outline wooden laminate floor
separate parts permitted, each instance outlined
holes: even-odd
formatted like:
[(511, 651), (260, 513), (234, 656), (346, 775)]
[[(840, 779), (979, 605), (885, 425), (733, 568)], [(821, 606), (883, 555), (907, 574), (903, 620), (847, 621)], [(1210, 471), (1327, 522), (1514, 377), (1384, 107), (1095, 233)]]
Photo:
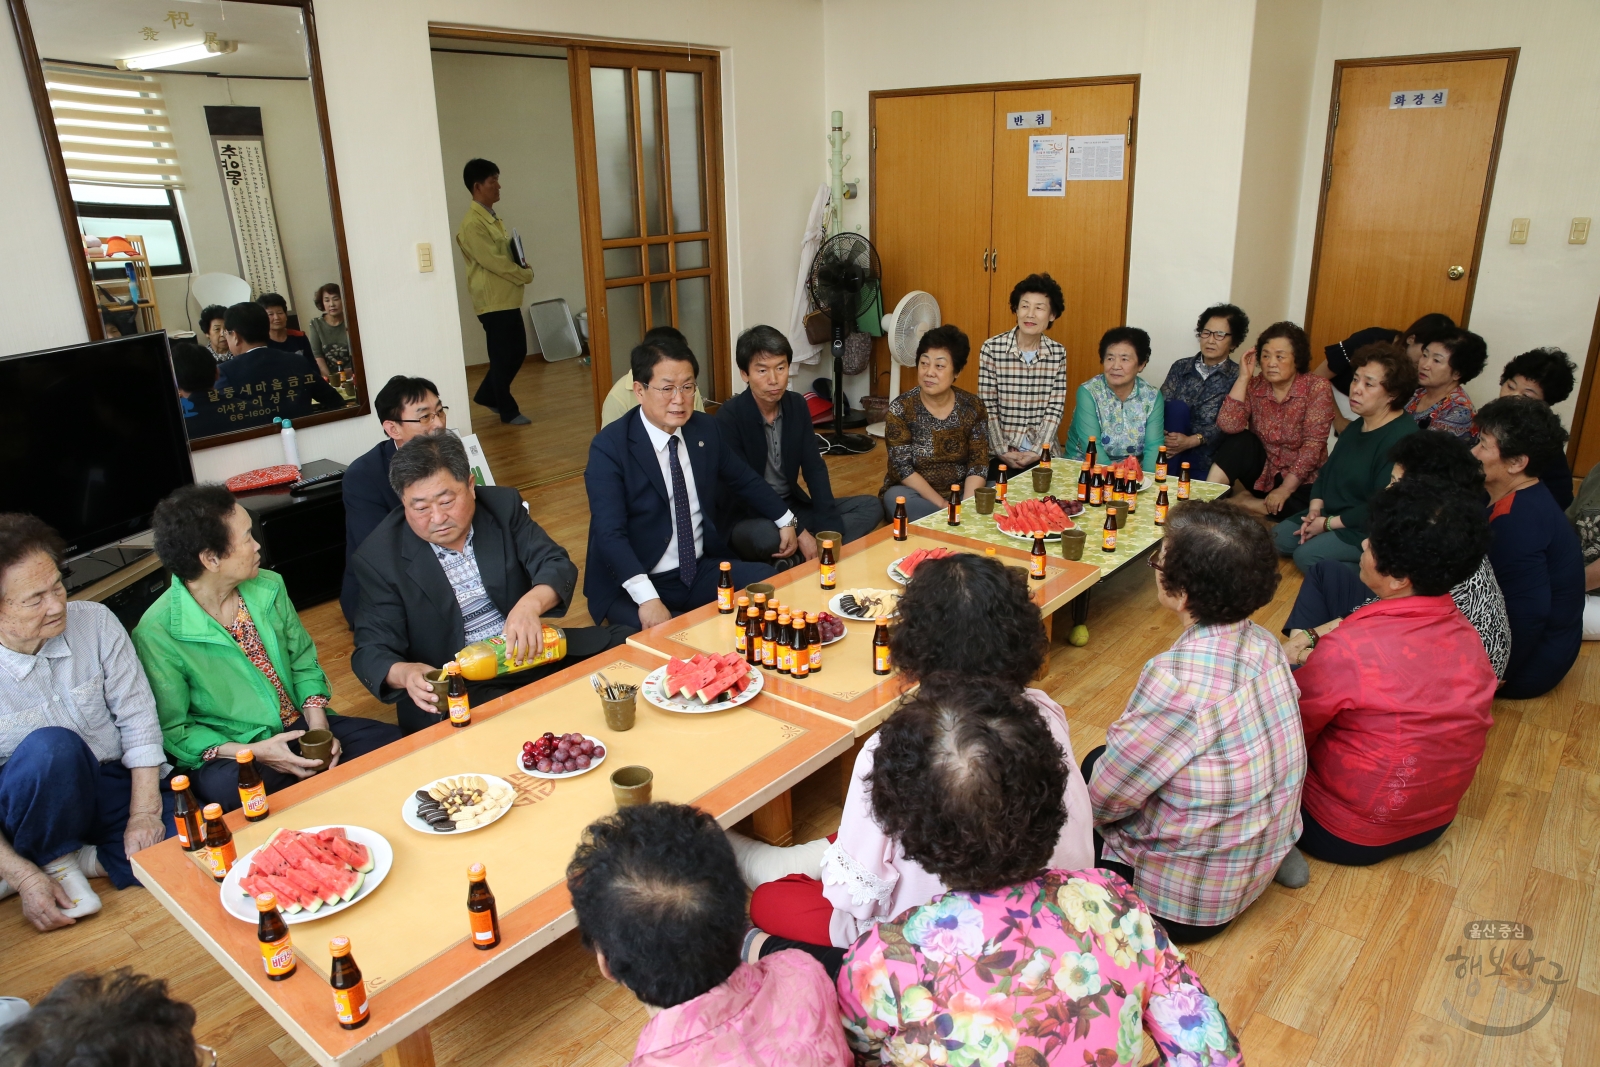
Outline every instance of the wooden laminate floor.
[[(1485, 757), (1454, 825), (1433, 847), (1362, 870), (1312, 862), (1312, 883), (1296, 892), (1273, 886), (1225, 933), (1188, 954), (1238, 1033), (1251, 1067), (1550, 1067), (1600, 1063), (1600, 648), (1587, 646), (1569, 677), (1544, 699), (1498, 703)], [(15, 898), (0, 903), (0, 994), (36, 999), (72, 970), (127, 965), (168, 978), (176, 995), (196, 1005), (199, 1040), (218, 1048), (222, 1064), (311, 1064), (308, 1058), (144, 891), (104, 889), (105, 910), (71, 928), (41, 936), (25, 925)], [(433, 1024), (433, 1043), (441, 1066), (625, 1064), (646, 1016), (630, 993), (601, 979), (591, 958), (570, 935)], [(1156, 603), (1148, 568), (1127, 568), (1095, 589), (1089, 646), (1076, 649), (1057, 639), (1042, 686), (1068, 709), (1078, 757), (1099, 743), (1129, 696), (1144, 660), (1171, 644), (1178, 626)], [(334, 602), (303, 613), (334, 685), (337, 710), (392, 719), (352, 678), (348, 664), (350, 640)], [(588, 519), (580, 477), (526, 492), (533, 516), (582, 563)], [(796, 839), (805, 840), (832, 831), (839, 818), (837, 767), (829, 767), (795, 789)], [(881, 482), (883, 453), (829, 461), (838, 493), (873, 492)], [(1281, 625), (1300, 582), (1290, 565), (1275, 600), (1256, 616), (1269, 629)], [(1488, 920), (1521, 925), (1527, 940), (1469, 940), (1468, 925)], [(567, 621), (587, 621), (581, 595)]]
[[(471, 432), (477, 433), (497, 484), (524, 487), (581, 472), (586, 462), (589, 442), (595, 432), (591, 366), (576, 358), (548, 363), (538, 356), (529, 356), (513, 381), (512, 391), (523, 414), (531, 420), (531, 426), (513, 426), (502, 423), (497, 414), (480, 405), (471, 402)], [(488, 364), (467, 365), (468, 397), (474, 395), (487, 371)]]

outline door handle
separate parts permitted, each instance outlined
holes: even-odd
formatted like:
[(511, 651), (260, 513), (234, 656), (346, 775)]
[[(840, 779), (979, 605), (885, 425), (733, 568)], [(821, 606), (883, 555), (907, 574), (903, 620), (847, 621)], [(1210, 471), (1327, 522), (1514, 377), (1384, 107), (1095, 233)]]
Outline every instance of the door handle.
[(990, 268), (992, 272), (997, 272), (998, 268), (998, 250), (996, 249), (992, 251), (991, 262), (991, 266)]
[(984, 272), (988, 272), (989, 268), (989, 264), (990, 250), (986, 248), (983, 254), (983, 268)]
[(1463, 266), (1455, 265), (1449, 267), (1447, 273), (1450, 280), (1459, 280), (1467, 274), (1466, 270)]

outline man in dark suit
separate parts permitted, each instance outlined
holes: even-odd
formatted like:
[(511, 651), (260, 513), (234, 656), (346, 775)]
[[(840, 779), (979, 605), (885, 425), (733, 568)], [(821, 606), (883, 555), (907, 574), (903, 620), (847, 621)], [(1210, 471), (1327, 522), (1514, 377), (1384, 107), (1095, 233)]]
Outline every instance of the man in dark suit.
[[(799, 552), (781, 556), (777, 528), (732, 494), (722, 492), (718, 519), (736, 553), (745, 560), (760, 562), (776, 560), (778, 569), (818, 556), (817, 530), (838, 531), (846, 543), (875, 530), (883, 511), (877, 496), (834, 497), (826, 465), (818, 449), (810, 412), (803, 396), (788, 389), (793, 350), (786, 337), (772, 326), (757, 325), (741, 333), (736, 346), (736, 363), (748, 388), (723, 404), (716, 414), (729, 444), (794, 512), (799, 520)], [(797, 479), (803, 474), (806, 488), (802, 490)]]
[(225, 336), (233, 357), (221, 364), (217, 388), (225, 402), (244, 405), (240, 412), (248, 417), (265, 414), (269, 421), (272, 417), (299, 418), (320, 410), (338, 409), (346, 405), (346, 400), (312, 369), (299, 354), (270, 346), (268, 311), (254, 302), (245, 302), (229, 307), (224, 319)]
[[(443, 720), (444, 706), (426, 679), (469, 643), (504, 634), (509, 664), (537, 656), (543, 649), (543, 618), (565, 614), (576, 584), (577, 570), (566, 552), (529, 519), (517, 490), (507, 487), (475, 487), (464, 445), (450, 433), (419, 435), (397, 451), (390, 464), (390, 482), (402, 503), (368, 537), (352, 558), (360, 590), (351, 663), (355, 674), (381, 701), (397, 703), (398, 725), (408, 734)], [(480, 704), (625, 641), (630, 629), (614, 627), (566, 628), (567, 654), (561, 661), (468, 684), (470, 698)]]
[(377, 394), (374, 403), (386, 439), (355, 459), (346, 470), (341, 483), (346, 520), (346, 564), (340, 601), (346, 619), (353, 628), (358, 604), (358, 587), (351, 559), (358, 548), (387, 515), (401, 504), (389, 481), (389, 465), (398, 448), (420, 434), (447, 430), (447, 408), (441, 403), (436, 386), (428, 379), (398, 375), (391, 378)]
[[(637, 345), (630, 358), (638, 409), (605, 426), (591, 443), (585, 478), (590, 510), (590, 529), (584, 590), (592, 617), (637, 628), (659, 625), (674, 615), (713, 601), (719, 578), (719, 562), (733, 558), (714, 514), (719, 487), (725, 485), (777, 528), (781, 556), (797, 551), (796, 518), (765, 482), (727, 447), (717, 419), (692, 410), (699, 364), (688, 347), (667, 337)], [(736, 588), (771, 576), (774, 568), (760, 563), (732, 562), (731, 571)]]

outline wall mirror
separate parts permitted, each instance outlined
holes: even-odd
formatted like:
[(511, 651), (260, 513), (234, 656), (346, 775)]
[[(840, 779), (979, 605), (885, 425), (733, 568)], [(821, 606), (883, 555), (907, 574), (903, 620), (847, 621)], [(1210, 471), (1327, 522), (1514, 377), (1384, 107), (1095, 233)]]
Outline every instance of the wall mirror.
[[(295, 0), (9, 0), (91, 338), (167, 331), (193, 448), (270, 433), (279, 414), (308, 425), (367, 413), (368, 401), (327, 123), (311, 2)], [(247, 301), (261, 304), (269, 321), (266, 345), (284, 354), (254, 353), (237, 363), (216, 309)], [(215, 379), (198, 355), (182, 341), (200, 345), (215, 361)]]

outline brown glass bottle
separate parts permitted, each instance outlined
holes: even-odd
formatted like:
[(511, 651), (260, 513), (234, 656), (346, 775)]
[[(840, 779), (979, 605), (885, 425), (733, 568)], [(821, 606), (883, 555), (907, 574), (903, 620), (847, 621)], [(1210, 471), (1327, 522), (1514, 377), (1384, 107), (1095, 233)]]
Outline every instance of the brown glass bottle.
[(1008, 490), (1008, 465), (1000, 462), (997, 466), (997, 479), (995, 488), (996, 494), (996, 503), (1005, 504)]
[(825, 590), (831, 590), (836, 587), (837, 579), (837, 565), (834, 541), (826, 538), (821, 544), (819, 555), (819, 575), (820, 587)]
[(1083, 464), (1087, 468), (1093, 469), (1097, 463), (1097, 448), (1095, 436), (1090, 436), (1087, 443)]
[(1191, 485), (1190, 462), (1182, 462), (1180, 469), (1178, 488), (1178, 497), (1180, 501), (1190, 499)]
[(807, 632), (805, 619), (797, 614), (791, 625), (791, 675), (797, 679), (808, 677), (810, 673), (810, 652), (807, 639)]
[(873, 667), (873, 674), (878, 675), (889, 675), (892, 670), (890, 665), (888, 619), (877, 619), (872, 643)]
[(908, 517), (905, 505), (906, 501), (904, 496), (897, 496), (893, 522), (893, 540), (904, 541), (908, 539)]
[(269, 810), (265, 787), (251, 749), (243, 747), (235, 755), (238, 771), (238, 791), (246, 819), (253, 822), (265, 819), (269, 814)]
[(961, 489), (960, 484), (951, 484), (948, 509), (947, 525), (954, 526), (960, 525)]
[(282, 981), (294, 974), (297, 964), (288, 927), (278, 909), (276, 896), (269, 892), (256, 896), (255, 903), (258, 910), (258, 939), (267, 976), (271, 981)]
[(1168, 490), (1163, 486), (1159, 490), (1156, 502), (1154, 521), (1155, 526), (1164, 526), (1169, 512), (1169, 503)]
[(1037, 580), (1043, 580), (1046, 576), (1047, 570), (1044, 534), (1042, 531), (1035, 531), (1033, 535), (1033, 542), (1030, 559), (1030, 578)]
[(1092, 469), (1088, 490), (1088, 504), (1092, 507), (1101, 507), (1104, 503), (1104, 480), (1099, 467), (1095, 465)]
[(745, 657), (748, 664), (758, 666), (762, 663), (762, 622), (759, 609), (753, 605), (746, 610), (745, 627)]
[(329, 948), (332, 955), (330, 977), (336, 1013), (340, 1026), (347, 1030), (357, 1029), (366, 1024), (370, 1016), (367, 995), (360, 970), (352, 956), (349, 938), (341, 936), (331, 939)]
[(1167, 477), (1168, 457), (1168, 452), (1166, 446), (1162, 445), (1158, 449), (1155, 471), (1155, 482), (1165, 482)]
[(501, 937), (495, 898), (487, 883), (485, 864), (475, 863), (469, 867), (469, 893), (467, 903), (473, 946), (481, 950), (492, 949), (500, 943)]
[(1115, 552), (1117, 541), (1117, 531), (1114, 512), (1108, 511), (1106, 515), (1105, 524), (1103, 530), (1102, 551), (1107, 552)]
[(1092, 468), (1085, 463), (1080, 469), (1077, 487), (1077, 501), (1087, 503), (1089, 498), (1091, 475)]
[(822, 645), (817, 614), (808, 612), (805, 617), (806, 627), (806, 640), (809, 663), (809, 674), (819, 673), (822, 668)]
[(775, 657), (775, 667), (778, 673), (787, 675), (792, 673), (794, 650), (792, 645), (791, 628), (791, 616), (786, 613), (780, 613), (777, 619), (777, 633), (778, 648)]
[(471, 724), (470, 702), (465, 679), (457, 662), (452, 661), (446, 664), (446, 671), (448, 679), (447, 696), (448, 717), (453, 727), (463, 728)]
[(1050, 444), (1045, 444), (1043, 447), (1039, 466), (1047, 470), (1052, 468)]
[(220, 804), (210, 804), (203, 808), (205, 857), (207, 867), (215, 881), (221, 883), (238, 858), (231, 831), (226, 824)]
[(735, 637), (735, 653), (747, 657), (747, 643), (746, 620), (749, 604), (749, 595), (740, 595), (736, 607), (734, 623)]
[(777, 612), (770, 608), (764, 614), (761, 652), (763, 669), (770, 670), (776, 670), (777, 642)]
[(734, 612), (734, 587), (731, 575), (731, 562), (723, 561), (720, 565), (720, 571), (717, 592), (718, 611), (722, 614), (728, 614)]
[(170, 787), (174, 795), (174, 814), (176, 834), (184, 851), (193, 852), (203, 848), (203, 831), (199, 803), (193, 792), (190, 781), (186, 775), (178, 774), (170, 778)]

